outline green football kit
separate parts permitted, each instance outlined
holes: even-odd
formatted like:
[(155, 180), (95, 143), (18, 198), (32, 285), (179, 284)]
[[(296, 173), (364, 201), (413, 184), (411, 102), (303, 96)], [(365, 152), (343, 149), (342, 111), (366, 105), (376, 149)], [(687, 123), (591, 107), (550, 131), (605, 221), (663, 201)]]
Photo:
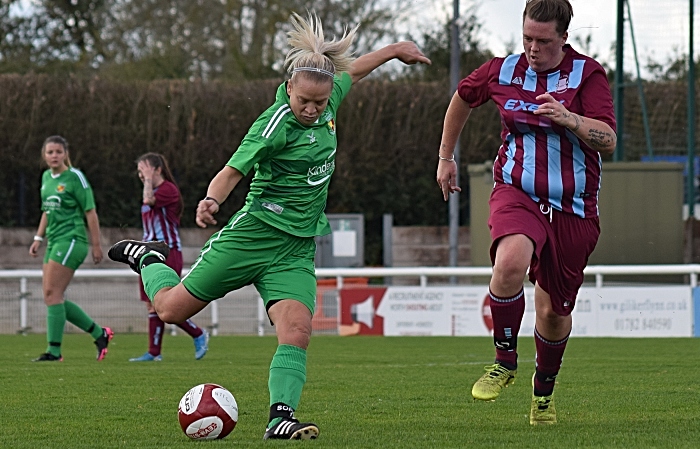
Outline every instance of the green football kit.
[[(41, 191), (42, 211), (46, 213), (47, 225), (45, 236), (48, 242), (44, 258), (44, 264), (52, 260), (73, 270), (77, 269), (84, 261), (88, 253), (88, 241), (85, 223), (85, 212), (96, 208), (92, 189), (84, 174), (80, 170), (70, 167), (57, 175), (53, 175), (49, 169), (43, 173)], [(96, 340), (102, 336), (104, 331), (102, 327), (98, 325), (84, 312), (80, 306), (64, 298), (64, 302), (47, 306), (47, 352), (55, 357), (60, 358), (63, 332), (67, 320), (89, 334)]]
[(244, 207), (230, 219), (227, 225), (209, 239), (187, 275), (183, 279), (183, 284), (191, 294), (205, 302), (223, 297), (226, 293), (252, 283), (256, 286), (267, 307), (279, 299), (295, 299), (305, 304), (313, 314), (315, 308), (316, 286), (314, 259), (316, 247), (314, 237), (331, 233), (330, 225), (324, 213), (330, 180), (335, 168), (337, 109), (352, 85), (351, 77), (345, 72), (335, 77), (333, 89), (326, 108), (315, 123), (309, 126), (301, 124), (291, 111), (285, 82), (278, 88), (275, 103), (256, 120), (227, 165), (246, 175), (253, 168), (255, 173)]
[(44, 263), (53, 260), (74, 270), (81, 265), (88, 253), (88, 241), (85, 223), (85, 212), (96, 208), (92, 189), (84, 174), (79, 170), (72, 167), (55, 176), (48, 169), (43, 173), (41, 191), (42, 209), (46, 214), (47, 220), (46, 237), (48, 241), (47, 248), (44, 259)]
[[(346, 72), (334, 77), (334, 86), (327, 106), (316, 123), (309, 126), (301, 124), (291, 110), (285, 82), (278, 88), (275, 103), (257, 119), (227, 164), (245, 175), (253, 168), (255, 172), (244, 207), (230, 219), (227, 225), (210, 237), (190, 270), (181, 282), (192, 295), (203, 301), (211, 301), (222, 297), (229, 292), (250, 284), (254, 285), (268, 308), (278, 300), (293, 299), (305, 304), (313, 316), (316, 300), (316, 282), (314, 260), (316, 247), (314, 237), (330, 233), (331, 229), (324, 212), (330, 180), (335, 168), (336, 144), (336, 111), (352, 85), (352, 79)], [(268, 383), (270, 394), (270, 427), (279, 423), (282, 418), (275, 410), (279, 408), (296, 410), (306, 379), (307, 354), (304, 348), (288, 344), (279, 344), (271, 362)], [(141, 273), (147, 295), (153, 299), (160, 289), (176, 286), (181, 281), (175, 272), (162, 263), (144, 264), (147, 254), (138, 262), (143, 264)]]

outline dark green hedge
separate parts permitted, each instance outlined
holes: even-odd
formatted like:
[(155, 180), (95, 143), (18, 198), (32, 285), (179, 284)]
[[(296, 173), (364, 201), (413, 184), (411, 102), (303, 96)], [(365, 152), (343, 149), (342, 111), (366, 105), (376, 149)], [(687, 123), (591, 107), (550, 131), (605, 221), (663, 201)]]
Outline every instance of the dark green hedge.
[[(40, 216), (39, 186), (41, 170), (40, 147), (47, 135), (59, 134), (69, 139), (72, 164), (85, 172), (94, 189), (102, 226), (140, 226), (141, 185), (136, 175), (134, 160), (143, 152), (162, 152), (169, 160), (185, 199), (183, 226), (193, 226), (194, 209), (210, 180), (226, 162), (258, 115), (272, 103), (279, 80), (242, 83), (167, 81), (122, 83), (97, 79), (90, 80), (32, 75), (0, 75), (0, 149), (4, 163), (0, 176), (0, 200), (7, 206), (0, 210), (0, 226), (35, 226)], [(396, 225), (435, 225), (447, 223), (447, 205), (442, 201), (435, 179), (438, 148), (444, 114), (450, 99), (447, 83), (408, 83), (364, 80), (353, 88), (340, 110), (338, 120), (339, 150), (327, 211), (331, 213), (365, 213), (367, 229), (367, 263), (380, 263), (381, 215), (393, 212)], [(488, 106), (475, 110), (462, 140), (463, 146), (462, 173), (466, 174), (466, 164), (492, 159), (497, 149), (500, 124), (494, 107)], [(242, 205), (249, 182), (243, 182), (234, 192), (221, 213), (227, 217)], [(465, 212), (468, 194), (462, 194)]]

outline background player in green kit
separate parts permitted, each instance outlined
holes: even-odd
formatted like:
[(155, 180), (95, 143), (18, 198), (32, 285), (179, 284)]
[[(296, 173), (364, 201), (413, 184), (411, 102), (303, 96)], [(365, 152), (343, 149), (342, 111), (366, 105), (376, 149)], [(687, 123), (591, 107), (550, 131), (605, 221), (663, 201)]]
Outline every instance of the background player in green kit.
[(95, 264), (99, 263), (103, 257), (100, 241), (100, 229), (92, 190), (84, 174), (71, 166), (68, 151), (68, 144), (65, 139), (59, 136), (51, 136), (46, 139), (42, 147), (42, 158), (50, 168), (43, 173), (41, 190), (42, 214), (37, 232), (29, 251), (31, 256), (36, 257), (41, 243), (45, 237), (48, 241), (43, 266), (43, 276), (42, 281), (44, 300), (47, 307), (47, 335), (48, 347), (46, 352), (33, 361), (62, 361), (61, 346), (66, 320), (93, 336), (97, 349), (97, 360), (101, 361), (107, 353), (107, 347), (114, 334), (109, 327), (103, 328), (95, 323), (77, 304), (64, 299), (65, 290), (72, 279), (75, 271), (82, 264), (88, 253), (88, 241), (85, 225), (86, 220), (92, 244), (92, 257)]
[(284, 63), (291, 76), (277, 91), (275, 103), (257, 119), (228, 163), (210, 182), (205, 199), (199, 202), (195, 220), (200, 227), (216, 224), (214, 217), (222, 203), (241, 179), (252, 169), (255, 173), (244, 207), (230, 219), (227, 225), (209, 239), (189, 272), (182, 280), (162, 262), (167, 256), (167, 244), (149, 242), (121, 241), (110, 249), (109, 258), (128, 264), (142, 276), (147, 294), (153, 301), (158, 314), (165, 322), (180, 323), (203, 309), (209, 302), (245, 285), (254, 284), (264, 301), (270, 320), (274, 324), (279, 344), (269, 369), (270, 413), (264, 439), (315, 439), (320, 431), (315, 423), (300, 423), (294, 416), (306, 378), (306, 353), (312, 329), (311, 320), (315, 308), (316, 284), (314, 261), (316, 236), (330, 233), (330, 227), (324, 212), (330, 179), (335, 169), (337, 109), (352, 85), (386, 62), (395, 58), (407, 64), (431, 63), (412, 42), (395, 43), (355, 59), (351, 57), (349, 50), (357, 29), (346, 31), (340, 40), (325, 41), (320, 21), (312, 14), (306, 20), (294, 13), (289, 40), (291, 48)]

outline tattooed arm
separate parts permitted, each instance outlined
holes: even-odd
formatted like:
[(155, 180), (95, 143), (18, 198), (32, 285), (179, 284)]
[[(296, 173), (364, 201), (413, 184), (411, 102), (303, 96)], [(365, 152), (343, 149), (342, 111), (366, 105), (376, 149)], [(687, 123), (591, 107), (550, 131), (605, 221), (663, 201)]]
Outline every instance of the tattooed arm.
[(614, 152), (616, 145), (616, 134), (609, 125), (601, 121), (589, 118), (568, 111), (562, 112), (562, 121), (561, 125), (568, 127), (577, 137), (585, 142), (589, 147), (602, 153), (611, 154)]
[(607, 124), (599, 120), (586, 117), (580, 115), (569, 111), (549, 94), (544, 94), (537, 97), (538, 100), (544, 101), (534, 113), (540, 115), (550, 118), (554, 123), (568, 128), (589, 147), (601, 153), (611, 154), (615, 151), (617, 137), (615, 131)]

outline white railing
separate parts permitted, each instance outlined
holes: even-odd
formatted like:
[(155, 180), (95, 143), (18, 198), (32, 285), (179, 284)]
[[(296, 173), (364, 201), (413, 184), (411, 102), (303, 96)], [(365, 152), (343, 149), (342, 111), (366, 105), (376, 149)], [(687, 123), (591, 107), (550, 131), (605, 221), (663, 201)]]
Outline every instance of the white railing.
[[(402, 277), (420, 278), (420, 287), (427, 287), (429, 277), (459, 277), (490, 276), (492, 272), (491, 267), (392, 267), (390, 268), (318, 268), (316, 272), (317, 278), (335, 278), (338, 290), (343, 287), (343, 279), (353, 277), (363, 277), (370, 278), (383, 277), (387, 278)], [(700, 264), (675, 264), (673, 265), (608, 265), (588, 266), (583, 273), (588, 276), (595, 276), (596, 287), (602, 287), (605, 275), (689, 275), (688, 284), (692, 287), (697, 287), (700, 270)], [(18, 279), (20, 283), (20, 327), (24, 330), (27, 326), (27, 300), (28, 296), (27, 279), (42, 278), (42, 271), (37, 269), (24, 269), (20, 270), (0, 270), (0, 279)], [(127, 269), (78, 269), (75, 273), (75, 278), (124, 278), (135, 277), (136, 273)], [(210, 306), (211, 310), (212, 329), (216, 332), (218, 327), (219, 315), (217, 302), (213, 301)], [(264, 306), (261, 301), (261, 308), (257, 314), (261, 324), (265, 318)], [(185, 269), (183, 275), (189, 270)]]

